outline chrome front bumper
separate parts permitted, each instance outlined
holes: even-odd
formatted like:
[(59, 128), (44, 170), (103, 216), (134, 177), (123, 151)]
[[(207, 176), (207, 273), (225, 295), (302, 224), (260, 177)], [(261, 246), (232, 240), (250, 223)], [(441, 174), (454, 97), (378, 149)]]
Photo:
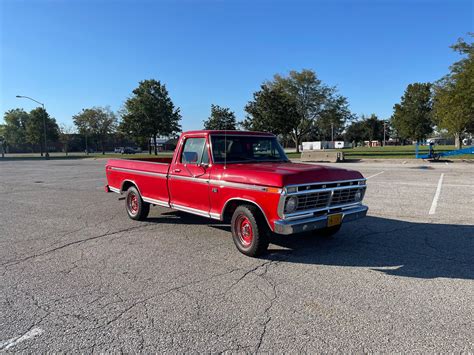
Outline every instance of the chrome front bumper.
[[(293, 220), (277, 220), (274, 224), (274, 232), (278, 234), (288, 235), (303, 232), (326, 228), (328, 219), (327, 215), (321, 215), (321, 216), (305, 218)], [(342, 213), (342, 223), (348, 222), (365, 217), (369, 208), (364, 205), (358, 205), (333, 213)]]

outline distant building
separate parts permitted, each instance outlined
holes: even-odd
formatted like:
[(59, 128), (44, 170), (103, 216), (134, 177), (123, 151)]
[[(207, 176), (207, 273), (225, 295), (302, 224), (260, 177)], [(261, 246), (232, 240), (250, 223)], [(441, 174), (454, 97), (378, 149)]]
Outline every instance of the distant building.
[(426, 140), (426, 144), (430, 144), (430, 143), (438, 145), (453, 145), (454, 143), (454, 138), (438, 137), (431, 137), (433, 138), (429, 138)]
[(381, 146), (381, 142), (377, 140), (374, 140), (370, 141), (364, 141), (364, 146), (367, 147), (379, 147)]
[(303, 142), (302, 145), (303, 151), (319, 150), (330, 149), (336, 149), (351, 148), (353, 144), (342, 141), (333, 141), (335, 142), (327, 141), (315, 141), (313, 142)]
[[(156, 139), (157, 150), (160, 151), (174, 151), (176, 147), (177, 143), (177, 138), (174, 137), (172, 138), (164, 136), (161, 136)], [(150, 138), (150, 147), (154, 147), (155, 143), (153, 138)]]

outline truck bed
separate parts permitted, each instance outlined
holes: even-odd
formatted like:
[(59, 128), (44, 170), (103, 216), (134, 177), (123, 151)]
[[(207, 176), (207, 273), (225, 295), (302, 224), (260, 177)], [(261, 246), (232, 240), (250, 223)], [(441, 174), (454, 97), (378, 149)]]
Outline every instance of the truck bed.
[(118, 192), (127, 190), (130, 183), (139, 187), (141, 195), (147, 198), (148, 202), (161, 205), (169, 205), (169, 197), (167, 181), (167, 177), (172, 159), (171, 157), (152, 157), (154, 158), (130, 159), (110, 159), (106, 165), (106, 174), (108, 187), (111, 191)]

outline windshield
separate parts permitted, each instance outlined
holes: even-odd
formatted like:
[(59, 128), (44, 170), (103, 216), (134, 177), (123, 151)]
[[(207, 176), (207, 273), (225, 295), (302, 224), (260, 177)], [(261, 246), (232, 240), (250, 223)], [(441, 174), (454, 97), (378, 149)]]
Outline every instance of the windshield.
[(212, 135), (211, 137), (213, 160), (214, 158), (214, 163), (223, 163), (226, 159), (227, 163), (238, 162), (273, 161), (289, 161), (279, 143), (277, 141), (275, 137), (271, 137), (234, 135), (234, 136), (228, 134), (226, 138), (224, 135)]

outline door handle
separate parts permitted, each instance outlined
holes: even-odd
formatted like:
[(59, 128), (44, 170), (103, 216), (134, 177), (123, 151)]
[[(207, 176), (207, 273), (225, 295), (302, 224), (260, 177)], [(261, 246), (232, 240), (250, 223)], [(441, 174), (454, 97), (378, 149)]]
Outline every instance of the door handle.
[(174, 169), (174, 172), (181, 172), (181, 169)]

